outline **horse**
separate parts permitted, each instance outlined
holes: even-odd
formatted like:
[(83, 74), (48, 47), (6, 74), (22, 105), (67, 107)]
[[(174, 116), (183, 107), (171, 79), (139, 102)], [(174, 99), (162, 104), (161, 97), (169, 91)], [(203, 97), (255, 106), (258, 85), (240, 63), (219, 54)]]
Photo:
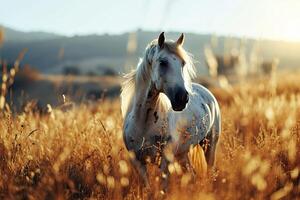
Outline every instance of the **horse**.
[(216, 148), (221, 130), (221, 115), (219, 106), (217, 101), (210, 91), (201, 85), (191, 81), (196, 75), (192, 57), (183, 47), (184, 37), (183, 32), (176, 41), (165, 39), (164, 32), (162, 32), (159, 37), (147, 45), (143, 58), (140, 59), (136, 69), (125, 75), (125, 80), (122, 85), (121, 95), (121, 109), (124, 120), (123, 129), (123, 137), (126, 148), (135, 155), (132, 161), (134, 167), (142, 178), (146, 186), (149, 186), (147, 170), (146, 166), (147, 162), (156, 162), (167, 181), (169, 176), (168, 166), (172, 161), (171, 153), (176, 160), (183, 161), (183, 164), (189, 165), (188, 153), (191, 147), (200, 144), (205, 140), (209, 141), (205, 154), (202, 153), (204, 159), (209, 167), (213, 167), (215, 163)]

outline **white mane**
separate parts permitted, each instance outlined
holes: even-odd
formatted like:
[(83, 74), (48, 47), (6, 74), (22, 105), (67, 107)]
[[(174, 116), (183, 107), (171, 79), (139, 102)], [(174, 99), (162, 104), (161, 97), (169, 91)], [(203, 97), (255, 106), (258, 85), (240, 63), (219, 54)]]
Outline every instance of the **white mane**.
[[(133, 101), (135, 93), (141, 84), (147, 84), (150, 79), (151, 65), (155, 53), (158, 49), (157, 40), (153, 40), (146, 48), (145, 53), (143, 57), (139, 62), (136, 69), (130, 72), (124, 76), (125, 80), (122, 85), (121, 92), (121, 109), (123, 117), (125, 117), (132, 106)], [(172, 41), (168, 41), (164, 43), (164, 48), (169, 52), (176, 55), (180, 58), (185, 61), (186, 65), (183, 69), (183, 74), (186, 85), (186, 89), (191, 93), (191, 80), (196, 75), (194, 66), (192, 56), (180, 46), (176, 46), (176, 42)], [(166, 108), (170, 107), (170, 103), (166, 95), (161, 93), (158, 98), (158, 102), (160, 106)]]

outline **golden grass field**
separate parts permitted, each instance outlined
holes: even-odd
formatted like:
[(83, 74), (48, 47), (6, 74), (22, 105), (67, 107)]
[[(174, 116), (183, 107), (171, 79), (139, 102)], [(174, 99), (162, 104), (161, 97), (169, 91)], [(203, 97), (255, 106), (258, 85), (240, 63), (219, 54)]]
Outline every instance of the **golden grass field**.
[[(122, 138), (122, 120), (119, 100), (107, 100), (103, 99), (95, 104), (83, 104), (73, 107), (67, 111), (61, 107), (55, 108), (48, 108), (48, 114), (41, 115), (30, 110), (17, 114), (10, 113), (8, 109), (0, 114), (0, 199), (149, 199), (162, 197), (158, 187), (159, 174), (154, 166), (149, 164), (151, 190), (143, 189), (137, 175), (133, 170), (129, 161), (129, 154), (124, 146)], [(167, 199), (293, 199), (300, 199), (300, 88), (299, 79), (300, 73), (283, 73), (274, 80), (254, 79), (243, 84), (239, 84), (223, 89), (212, 89), (221, 106), (222, 116), (222, 133), (217, 151), (217, 171), (205, 177), (193, 177), (190, 172), (183, 173), (180, 167), (176, 163), (169, 167), (172, 174), (168, 191), (163, 197)]]

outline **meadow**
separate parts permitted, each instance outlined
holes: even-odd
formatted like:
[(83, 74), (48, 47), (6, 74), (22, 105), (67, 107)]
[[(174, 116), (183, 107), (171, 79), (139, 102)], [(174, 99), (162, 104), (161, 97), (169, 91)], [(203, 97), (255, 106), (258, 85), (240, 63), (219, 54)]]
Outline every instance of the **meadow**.
[(167, 193), (163, 195), (159, 189), (160, 174), (154, 165), (149, 164), (148, 168), (150, 176), (151, 189), (144, 189), (129, 161), (132, 154), (128, 153), (123, 143), (122, 132), (122, 119), (119, 99), (108, 99), (104, 98), (94, 103), (83, 103), (73, 106), (71, 98), (64, 97), (60, 106), (54, 107), (48, 104), (47, 113), (40, 113), (29, 107), (18, 113), (12, 113), (8, 105), (4, 106), (4, 110), (0, 114), (0, 199), (151, 199), (155, 198), (178, 199), (278, 199), (300, 199), (300, 90), (299, 79), (300, 73), (283, 72), (271, 78), (256, 78), (221, 88), (211, 88), (221, 106), (222, 118), (222, 133), (217, 151), (216, 171), (205, 176), (193, 176), (191, 172), (184, 172), (176, 162), (170, 164), (171, 179)]

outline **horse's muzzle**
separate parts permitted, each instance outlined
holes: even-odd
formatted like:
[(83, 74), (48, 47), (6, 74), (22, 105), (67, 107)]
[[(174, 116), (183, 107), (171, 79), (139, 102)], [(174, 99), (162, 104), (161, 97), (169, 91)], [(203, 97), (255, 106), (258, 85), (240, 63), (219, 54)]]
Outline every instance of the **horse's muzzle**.
[(187, 102), (188, 104), (189, 99), (189, 95), (187, 91), (184, 88), (178, 87), (175, 90), (175, 95), (173, 100), (171, 100), (172, 107), (174, 111), (183, 111), (181, 110), (185, 109)]

